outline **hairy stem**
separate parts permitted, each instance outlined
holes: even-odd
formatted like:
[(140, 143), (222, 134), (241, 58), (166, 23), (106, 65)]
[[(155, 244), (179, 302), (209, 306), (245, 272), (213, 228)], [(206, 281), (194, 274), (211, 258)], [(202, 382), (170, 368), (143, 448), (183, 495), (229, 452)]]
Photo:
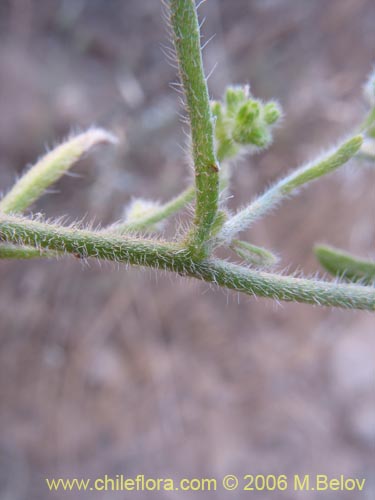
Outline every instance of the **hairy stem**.
[(362, 134), (363, 133), (367, 132), (369, 128), (373, 126), (375, 122), (375, 108), (371, 108), (370, 110), (364, 119), (359, 128), (359, 130)]
[[(163, 221), (174, 215), (185, 207), (194, 200), (195, 194), (194, 186), (190, 186), (169, 201), (158, 207), (153, 209), (152, 213), (139, 217), (139, 219), (132, 221), (126, 221), (114, 224), (102, 230), (103, 233), (109, 232), (119, 234), (128, 234), (147, 231), (158, 223)], [(225, 190), (228, 186), (228, 177), (223, 177), (220, 181), (220, 191)]]
[[(116, 138), (103, 129), (91, 129), (87, 131), (69, 139), (55, 148), (44, 156), (17, 181), (12, 188), (0, 201), (0, 210), (5, 213), (15, 213), (22, 212), (41, 196), (48, 187), (55, 182), (69, 169), (90, 149), (94, 146), (103, 143), (116, 142)], [(0, 243), (0, 258), (5, 259), (24, 259), (39, 258), (43, 256), (32, 248), (28, 248), (18, 249), (14, 247), (4, 246)], [(42, 255), (47, 257), (51, 257), (51, 255)]]
[(208, 90), (203, 68), (200, 41), (200, 32), (195, 2), (194, 0), (169, 0), (170, 17), (179, 67), (180, 77), (185, 93), (187, 109), (190, 121), (193, 157), (195, 169), (196, 198), (195, 219), (195, 224), (190, 237), (190, 247), (194, 255), (205, 257), (205, 244), (218, 210), (219, 184), (219, 168), (215, 153), (214, 140), (214, 130), (209, 100)]
[(337, 307), (375, 310), (375, 289), (354, 285), (348, 285), (283, 276), (252, 270), (220, 260), (197, 260), (191, 257), (191, 253), (177, 245), (135, 238), (121, 237), (66, 227), (0, 214), (0, 237), (11, 243), (30, 245), (38, 248), (70, 253), (81, 258), (95, 258), (173, 271), (184, 276), (188, 276), (251, 295), (273, 298), (278, 300), (293, 301)]
[(129, 222), (122, 222), (113, 225), (103, 230), (103, 232), (115, 232), (118, 234), (125, 234), (145, 231), (156, 224), (170, 217), (186, 206), (186, 205), (194, 200), (195, 190), (193, 186), (187, 188), (174, 198), (157, 208), (150, 214), (141, 217), (137, 220)]
[(363, 137), (358, 135), (341, 144), (337, 149), (329, 153), (322, 158), (301, 167), (297, 169), (287, 176), (283, 178), (257, 198), (249, 205), (238, 212), (226, 222), (218, 238), (220, 243), (229, 243), (236, 234), (247, 228), (255, 221), (267, 213), (280, 203), (285, 198), (291, 195), (295, 190), (308, 183), (332, 172), (346, 163), (360, 150), (363, 142)]

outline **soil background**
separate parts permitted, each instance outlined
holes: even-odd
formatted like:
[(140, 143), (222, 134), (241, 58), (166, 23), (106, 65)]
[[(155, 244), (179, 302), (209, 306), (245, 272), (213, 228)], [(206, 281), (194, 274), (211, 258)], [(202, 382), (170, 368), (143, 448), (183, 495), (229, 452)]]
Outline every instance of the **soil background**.
[[(368, 478), (363, 494), (333, 492), (324, 494), (327, 499), (375, 498), (375, 320), (372, 314), (276, 303), (211, 289), (206, 285), (168, 275), (94, 262), (87, 265), (65, 257), (57, 262), (0, 262), (0, 499), (104, 498), (102, 494), (48, 492), (44, 477), (92, 477), (145, 474), (151, 477), (221, 477), (226, 474), (325, 474)], [(133, 196), (166, 200), (184, 187), (191, 177), (177, 94), (169, 85), (176, 80), (175, 70), (167, 61), (162, 48), (169, 43), (159, 0), (1, 0), (0, 5), (0, 186), (5, 192), (17, 176), (47, 148), (71, 132), (96, 124), (108, 128), (120, 137), (119, 147), (99, 149), (74, 167), (75, 177), (67, 176), (31, 210), (105, 225), (119, 219)], [(211, 96), (219, 99), (228, 83), (250, 83), (254, 94), (262, 99), (279, 98), (286, 116), (270, 151), (242, 160), (234, 171), (232, 209), (246, 202), (281, 175), (339, 140), (358, 123), (365, 109), (361, 88), (375, 60), (375, 3), (370, 0), (207, 0), (199, 10), (207, 18), (203, 28), (204, 40), (216, 34), (203, 53), (207, 72), (217, 65), (209, 80)], [(375, 255), (375, 167), (359, 162), (315, 184), (256, 225), (246, 235), (252, 242), (274, 249), (281, 257), (281, 268), (323, 274), (311, 253), (315, 242), (328, 242), (366, 257)], [(265, 499), (321, 499), (318, 493), (288, 491), (253, 494)], [(210, 493), (137, 493), (132, 498), (193, 498)], [(228, 493), (219, 489), (211, 498), (248, 498), (249, 492)], [(105, 498), (123, 498), (122, 493), (106, 492)]]

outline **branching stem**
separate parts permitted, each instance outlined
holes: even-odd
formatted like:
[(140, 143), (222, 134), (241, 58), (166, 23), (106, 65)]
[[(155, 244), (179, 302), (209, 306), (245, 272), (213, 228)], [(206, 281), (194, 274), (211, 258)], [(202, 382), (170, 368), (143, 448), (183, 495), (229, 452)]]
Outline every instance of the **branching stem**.
[[(227, 92), (224, 107), (217, 103), (213, 107), (216, 120), (216, 137), (219, 154), (215, 155), (214, 128), (202, 60), (197, 8), (194, 0), (168, 0), (170, 16), (181, 81), (184, 90), (191, 131), (192, 155), (195, 172), (195, 186), (190, 187), (162, 206), (141, 199), (129, 208), (126, 221), (100, 231), (82, 229), (77, 226), (69, 227), (14, 215), (23, 211), (39, 198), (48, 187), (55, 182), (91, 147), (102, 142), (113, 142), (113, 136), (100, 129), (93, 129), (70, 139), (45, 155), (26, 173), (0, 201), (0, 259), (29, 259), (41, 257), (57, 257), (66, 253), (81, 259), (93, 258), (170, 271), (243, 293), (280, 300), (375, 311), (374, 264), (326, 247), (316, 249), (317, 256), (324, 267), (340, 278), (359, 282), (353, 284), (299, 278), (264, 272), (258, 269), (273, 265), (277, 259), (275, 255), (265, 249), (235, 238), (235, 235), (306, 184), (339, 168), (360, 151), (364, 138), (371, 139), (375, 134), (375, 107), (371, 109), (360, 128), (360, 132), (320, 158), (291, 172), (246, 207), (230, 218), (224, 208), (219, 206), (219, 192), (227, 186), (229, 175), (224, 166), (219, 179), (219, 163), (241, 151), (237, 148), (220, 147), (224, 141), (232, 140), (240, 145), (262, 147), (271, 141), (271, 128), (280, 116), (281, 110), (275, 102), (263, 104), (258, 100), (252, 100), (246, 90), (233, 88)], [(193, 201), (195, 196), (195, 217), (189, 234), (177, 242), (177, 235), (172, 242), (137, 237), (134, 233), (154, 230), (156, 225)], [(246, 262), (259, 267), (254, 269), (217, 259), (212, 256), (215, 246), (228, 245)], [(221, 112), (224, 108), (228, 116), (225, 120)]]
[(57, 225), (0, 214), (0, 237), (8, 242), (32, 246), (36, 248), (68, 253), (80, 258), (95, 258), (172, 271), (184, 276), (188, 276), (247, 294), (288, 301), (293, 301), (330, 306), (375, 310), (375, 288), (354, 285), (346, 285), (277, 275), (249, 269), (217, 259), (199, 260), (192, 258), (189, 250), (183, 249), (179, 245), (142, 239), (107, 235), (91, 231), (62, 227)]

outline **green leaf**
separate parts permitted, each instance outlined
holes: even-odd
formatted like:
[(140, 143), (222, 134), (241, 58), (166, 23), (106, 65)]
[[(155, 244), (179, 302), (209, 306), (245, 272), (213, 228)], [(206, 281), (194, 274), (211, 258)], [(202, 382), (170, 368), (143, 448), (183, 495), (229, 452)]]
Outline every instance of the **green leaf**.
[(247, 262), (258, 267), (264, 268), (274, 266), (278, 261), (278, 257), (270, 251), (262, 247), (257, 246), (241, 240), (233, 240), (231, 247), (237, 255)]
[(375, 261), (369, 261), (361, 259), (343, 251), (329, 246), (319, 245), (314, 248), (314, 252), (319, 262), (323, 268), (333, 275), (344, 279), (351, 282), (358, 282), (364, 285), (373, 285), (375, 282)]
[(0, 211), (7, 213), (15, 213), (22, 212), (26, 209), (44, 193), (44, 191), (54, 183), (68, 170), (90, 149), (96, 145), (104, 143), (112, 143), (116, 142), (116, 138), (106, 131), (102, 129), (92, 129), (69, 139), (55, 148), (44, 156), (19, 179), (8, 193), (3, 198), (0, 202)]
[(346, 163), (361, 149), (363, 142), (363, 135), (358, 135), (345, 142), (336, 150), (333, 153), (326, 156), (320, 161), (315, 161), (297, 170), (284, 180), (280, 186), (282, 193), (286, 195), (301, 186), (330, 173), (337, 169)]
[(17, 260), (28, 260), (38, 258), (44, 258), (46, 257), (51, 258), (55, 257), (59, 254), (54, 251), (39, 250), (39, 249), (33, 247), (17, 246), (12, 244), (2, 243), (0, 245), (0, 259)]

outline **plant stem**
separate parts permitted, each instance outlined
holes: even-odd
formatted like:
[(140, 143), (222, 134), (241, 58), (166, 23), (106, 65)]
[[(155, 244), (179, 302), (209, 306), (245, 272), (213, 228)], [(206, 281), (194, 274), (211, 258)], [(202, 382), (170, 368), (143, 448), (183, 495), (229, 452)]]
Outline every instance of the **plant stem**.
[(322, 158), (301, 167), (295, 170), (290, 174), (280, 180), (273, 186), (256, 199), (249, 205), (238, 212), (224, 224), (223, 228), (217, 240), (221, 243), (230, 243), (234, 236), (238, 233), (247, 228), (255, 221), (267, 213), (280, 203), (285, 198), (291, 195), (293, 191), (308, 183), (332, 172), (349, 161), (361, 148), (363, 141), (363, 137), (359, 135), (348, 140), (342, 144), (335, 150), (329, 153)]
[(104, 233), (109, 232), (119, 234), (125, 234), (145, 231), (156, 224), (171, 216), (186, 206), (186, 205), (194, 200), (195, 190), (193, 186), (187, 188), (174, 198), (157, 208), (150, 214), (139, 218), (139, 220), (128, 222), (122, 222), (118, 224), (115, 224), (103, 230)]
[[(152, 213), (141, 217), (139, 219), (129, 222), (126, 221), (115, 224), (103, 229), (103, 233), (109, 232), (119, 234), (128, 234), (147, 231), (156, 224), (172, 216), (187, 206), (188, 204), (194, 200), (195, 194), (194, 186), (189, 186), (174, 198), (160, 206), (154, 209)], [(228, 186), (228, 180), (225, 176), (220, 182), (219, 186), (221, 191), (226, 189)]]
[(184, 89), (191, 130), (192, 150), (195, 170), (196, 200), (194, 227), (190, 235), (189, 246), (193, 254), (202, 259), (207, 254), (205, 244), (218, 210), (219, 186), (219, 168), (215, 153), (214, 140), (214, 132), (207, 85), (204, 73), (200, 43), (200, 33), (195, 0), (170, 0), (170, 18), (179, 67), (180, 78)]
[(90, 257), (172, 271), (184, 276), (188, 276), (251, 295), (273, 298), (278, 300), (293, 301), (337, 307), (375, 310), (375, 288), (333, 283), (277, 275), (248, 269), (219, 260), (198, 260), (191, 257), (191, 253), (178, 245), (135, 238), (127, 238), (60, 226), (1, 214), (0, 219), (0, 237), (11, 243), (30, 245), (37, 248), (69, 253), (84, 259)]
[(359, 127), (359, 131), (362, 133), (366, 133), (367, 132), (369, 128), (373, 126), (375, 122), (375, 108), (371, 108), (367, 115), (365, 117), (363, 121), (360, 125)]

